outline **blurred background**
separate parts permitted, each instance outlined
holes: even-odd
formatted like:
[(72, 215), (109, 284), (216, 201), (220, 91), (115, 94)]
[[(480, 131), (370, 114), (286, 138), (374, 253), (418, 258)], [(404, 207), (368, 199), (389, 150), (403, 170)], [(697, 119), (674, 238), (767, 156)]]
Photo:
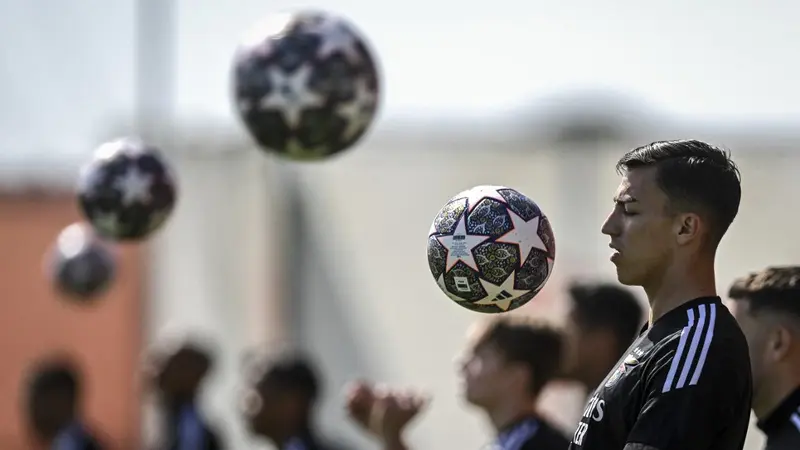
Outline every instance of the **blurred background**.
[[(290, 1), (217, 0), (0, 0), (0, 91), (0, 253), (0, 448), (25, 449), (20, 409), (22, 377), (31, 361), (52, 350), (68, 350), (77, 356), (85, 371), (88, 417), (124, 449), (139, 449), (153, 432), (153, 403), (138, 377), (142, 352), (171, 332), (191, 331), (215, 343), (217, 361), (202, 397), (210, 418), (222, 425), (231, 449), (256, 449), (236, 410), (242, 353), (251, 346), (289, 340), (312, 353), (324, 374), (326, 395), (320, 420), (324, 430), (366, 449), (372, 446), (345, 419), (340, 391), (346, 381), (361, 376), (430, 389), (435, 403), (414, 428), (411, 442), (425, 449), (478, 448), (491, 434), (483, 418), (459, 401), (452, 360), (476, 315), (454, 305), (438, 290), (425, 261), (426, 231), (439, 208), (455, 193), (479, 183), (512, 186), (536, 200), (551, 220), (559, 247), (554, 271), (546, 290), (520, 312), (562, 320), (564, 284), (573, 279), (614, 280), (606, 241), (599, 231), (618, 181), (613, 165), (624, 150), (659, 139), (699, 138), (731, 149), (744, 177), (741, 212), (722, 244), (718, 260), (719, 288), (724, 292), (734, 277), (770, 264), (796, 263), (800, 157), (800, 62), (793, 56), (800, 41), (800, 2), (729, 0), (607, 3), (502, 0), (486, 3), (453, 0), (388, 2), (333, 0), (310, 4), (348, 15), (370, 39), (383, 67), (385, 93), (379, 122), (358, 148), (323, 164), (284, 164), (257, 151), (234, 118), (228, 94), (231, 55), (242, 32), (262, 15), (309, 4)], [(110, 292), (94, 306), (82, 307), (60, 300), (42, 273), (42, 258), (60, 229), (79, 218), (72, 189), (79, 168), (99, 142), (134, 133), (162, 147), (177, 169), (181, 195), (171, 222), (145, 245), (123, 245), (120, 275)], [(566, 385), (549, 389), (542, 408), (570, 435), (585, 398)], [(762, 437), (754, 427), (747, 449), (759, 448)]]

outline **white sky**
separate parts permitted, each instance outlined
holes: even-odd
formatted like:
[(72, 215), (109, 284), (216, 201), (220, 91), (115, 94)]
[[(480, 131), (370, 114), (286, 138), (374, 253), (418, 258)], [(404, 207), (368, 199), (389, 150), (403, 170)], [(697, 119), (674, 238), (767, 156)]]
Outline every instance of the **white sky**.
[[(324, 2), (326, 9), (344, 12), (370, 37), (384, 68), (386, 90), (383, 120), (401, 117), (429, 120), (434, 116), (498, 114), (556, 92), (578, 88), (610, 88), (638, 99), (677, 119), (721, 122), (800, 123), (800, 63), (795, 56), (800, 40), (800, 3), (789, 1), (722, 0), (653, 2), (613, 1), (574, 0), (567, 2), (528, 0), (405, 0), (401, 1), (331, 0)], [(132, 0), (28, 0), (0, 0), (0, 54), (3, 64), (0, 78), (5, 106), (0, 111), (0, 146), (3, 160), (29, 157), (36, 151), (47, 154), (86, 154), (112, 118), (130, 112), (134, 105), (134, 38)], [(175, 107), (180, 116), (213, 117), (232, 122), (228, 97), (229, 55), (242, 32), (259, 17), (272, 11), (308, 4), (288, 1), (238, 0), (179, 0), (177, 79)]]

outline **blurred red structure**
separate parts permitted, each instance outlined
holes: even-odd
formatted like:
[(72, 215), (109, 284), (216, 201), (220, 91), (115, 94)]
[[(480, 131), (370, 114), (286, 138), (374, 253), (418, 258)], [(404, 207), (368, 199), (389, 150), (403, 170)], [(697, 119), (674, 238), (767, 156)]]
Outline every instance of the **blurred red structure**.
[(79, 219), (73, 196), (18, 195), (0, 195), (0, 348), (0, 438), (0, 448), (7, 450), (30, 450), (35, 448), (29, 440), (21, 413), (24, 390), (24, 375), (31, 361), (52, 352), (67, 352), (76, 358), (84, 370), (85, 414), (91, 424), (121, 449), (139, 449), (140, 409), (138, 374), (141, 346), (142, 293), (143, 277), (141, 251), (135, 247), (121, 248), (118, 277), (114, 285), (104, 297), (89, 305), (76, 305), (58, 297), (43, 273), (43, 259), (60, 229)]

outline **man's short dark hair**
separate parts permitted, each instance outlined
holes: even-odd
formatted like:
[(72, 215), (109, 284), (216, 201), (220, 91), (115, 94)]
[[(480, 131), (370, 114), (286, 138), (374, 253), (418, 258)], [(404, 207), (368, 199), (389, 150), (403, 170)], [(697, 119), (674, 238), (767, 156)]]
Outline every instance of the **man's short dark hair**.
[(28, 393), (28, 398), (30, 402), (43, 397), (56, 393), (64, 395), (73, 403), (77, 402), (81, 388), (81, 383), (79, 371), (77, 367), (72, 361), (65, 358), (55, 358), (41, 361), (34, 366), (29, 376)]
[(770, 267), (761, 271), (753, 273), (735, 280), (729, 290), (728, 296), (733, 300), (740, 301), (747, 301), (751, 312), (756, 313), (761, 310), (767, 310), (789, 315), (796, 320), (800, 320), (800, 266), (786, 266), (782, 267)]
[(490, 322), (482, 332), (476, 346), (491, 345), (498, 350), (506, 362), (523, 364), (529, 368), (531, 375), (530, 391), (534, 395), (538, 394), (548, 383), (556, 377), (560, 370), (564, 351), (564, 341), (562, 335), (555, 329), (543, 323), (522, 317), (501, 317)]
[(611, 284), (601, 283), (573, 283), (567, 290), (572, 303), (571, 315), (581, 327), (592, 330), (601, 329), (607, 329), (615, 334), (619, 348), (621, 354), (637, 336), (644, 321), (644, 309), (634, 295), (628, 290)]
[(624, 155), (617, 163), (617, 170), (621, 173), (628, 170), (645, 167), (655, 167), (657, 171), (657, 183), (668, 198), (671, 211), (688, 211), (695, 212), (708, 220), (713, 246), (717, 245), (737, 215), (741, 197), (740, 172), (727, 151), (699, 140), (675, 140), (671, 141), (658, 141), (637, 148)]
[(321, 385), (317, 370), (309, 357), (295, 352), (283, 351), (279, 353), (257, 355), (251, 362), (251, 366), (255, 368), (255, 382), (257, 386), (274, 386), (286, 391), (298, 394), (311, 404), (321, 395)]

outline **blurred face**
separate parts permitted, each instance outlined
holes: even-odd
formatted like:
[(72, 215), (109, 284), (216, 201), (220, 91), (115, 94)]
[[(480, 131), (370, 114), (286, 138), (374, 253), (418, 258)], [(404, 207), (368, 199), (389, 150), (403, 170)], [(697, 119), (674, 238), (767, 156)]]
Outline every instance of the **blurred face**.
[(774, 362), (771, 354), (768, 350), (770, 342), (770, 335), (772, 328), (768, 320), (755, 314), (753, 314), (747, 301), (736, 301), (729, 304), (731, 310), (745, 336), (748, 343), (751, 366), (753, 376), (754, 394), (758, 395), (759, 389), (770, 376), (774, 368)]
[(606, 330), (592, 329), (582, 326), (580, 321), (576, 318), (574, 313), (570, 313), (564, 329), (567, 342), (567, 351), (565, 357), (565, 366), (562, 373), (565, 378), (583, 383), (588, 389), (593, 389), (598, 381), (598, 377), (603, 377), (612, 369), (618, 358), (616, 343), (612, 333)]
[(203, 379), (206, 372), (206, 366), (204, 362), (197, 357), (187, 353), (179, 352), (167, 360), (157, 375), (157, 380), (158, 386), (164, 396), (171, 401), (191, 401), (194, 397), (199, 386)]
[(564, 370), (565, 376), (569, 379), (580, 381), (584, 381), (588, 372), (593, 372), (592, 363), (594, 356), (592, 351), (593, 343), (591, 332), (580, 326), (573, 314), (570, 314), (564, 329), (567, 342), (567, 351), (565, 357), (565, 366)]
[(610, 237), (610, 246), (614, 251), (610, 260), (615, 264), (619, 281), (626, 285), (642, 285), (650, 278), (658, 275), (666, 269), (672, 257), (675, 243), (675, 218), (668, 214), (668, 199), (656, 182), (656, 169), (653, 167), (632, 169), (624, 175), (614, 198), (615, 206), (602, 227), (602, 233)]
[(72, 420), (74, 412), (74, 404), (69, 393), (54, 391), (49, 392), (43, 392), (35, 396), (30, 405), (29, 413), (32, 427), (39, 437), (48, 438), (52, 438), (65, 426)]
[(297, 415), (299, 406), (293, 394), (268, 383), (262, 383), (257, 386), (251, 386), (245, 391), (242, 401), (241, 410), (251, 430), (256, 434), (270, 438), (283, 435), (285, 430), (290, 429), (292, 423)]
[(511, 369), (504, 359), (500, 351), (493, 344), (483, 344), (471, 348), (463, 357), (460, 364), (460, 374), (462, 378), (465, 399), (471, 404), (486, 408), (491, 407), (500, 400), (513, 384)]

